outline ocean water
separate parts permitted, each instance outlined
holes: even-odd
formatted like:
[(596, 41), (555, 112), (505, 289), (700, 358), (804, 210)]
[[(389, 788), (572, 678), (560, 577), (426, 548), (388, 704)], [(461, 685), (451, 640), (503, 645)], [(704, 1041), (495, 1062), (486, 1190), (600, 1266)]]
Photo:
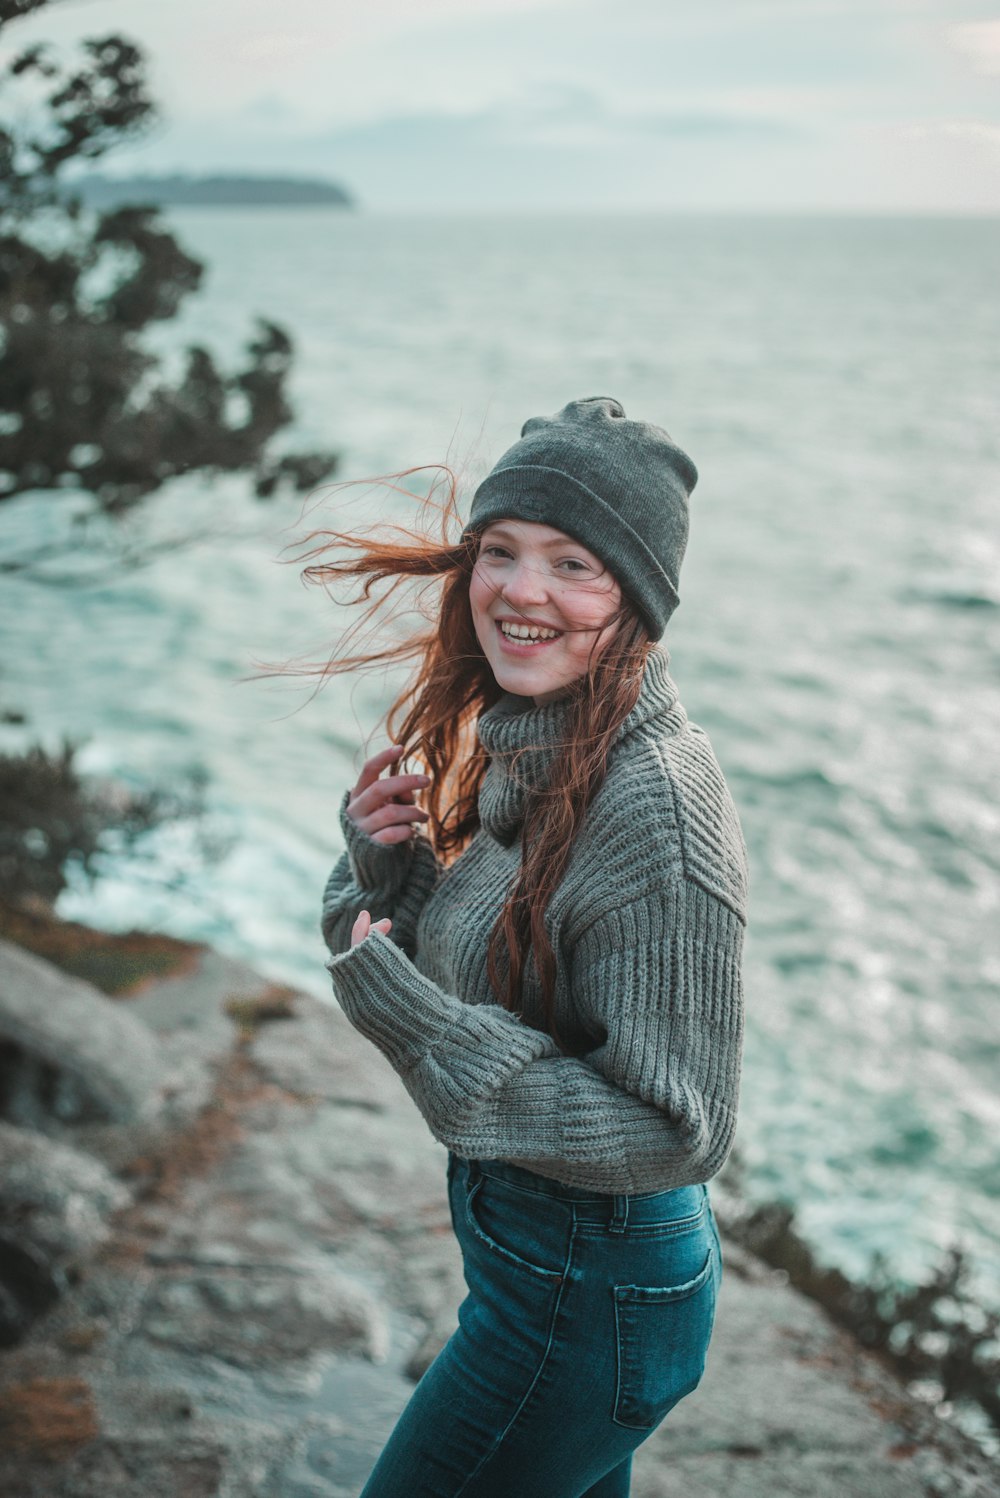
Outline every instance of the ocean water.
[[(297, 342), (295, 443), (336, 447), (345, 479), (449, 461), (465, 495), (529, 417), (583, 395), (614, 394), (631, 414), (665, 424), (700, 466), (679, 607), (665, 640), (687, 713), (708, 731), (741, 812), (751, 857), (752, 897), (746, 964), (747, 1034), (738, 1144), (753, 1197), (787, 1199), (824, 1260), (861, 1276), (880, 1250), (904, 1280), (922, 1275), (952, 1242), (970, 1249), (981, 1294), (996, 1304), (1000, 1248), (1000, 808), (996, 792), (1000, 726), (1000, 221), (938, 219), (362, 217), (326, 211), (175, 211), (180, 237), (211, 269), (180, 323), (156, 335), (172, 358), (185, 337), (234, 357), (257, 312), (286, 324)], [(402, 674), (335, 682), (317, 695), (303, 677), (247, 681), (259, 661), (324, 660), (356, 614), (302, 582), (294, 543), (313, 527), (409, 518), (414, 506), (371, 485), (260, 505), (230, 478), (175, 485), (128, 526), (136, 545), (164, 546), (142, 569), (96, 569), (74, 586), (6, 578), (0, 598), (0, 705), (27, 713), (28, 726), (2, 728), (3, 746), (77, 739), (82, 767), (148, 786), (204, 778), (207, 819), (161, 829), (130, 857), (108, 853), (95, 886), (75, 878), (60, 911), (116, 930), (139, 925), (204, 939), (328, 998), (317, 912), (323, 880), (341, 848), (336, 814)], [(64, 494), (0, 508), (0, 551), (18, 556), (65, 532), (79, 502)], [(172, 551), (169, 540), (195, 527), (199, 544)]]

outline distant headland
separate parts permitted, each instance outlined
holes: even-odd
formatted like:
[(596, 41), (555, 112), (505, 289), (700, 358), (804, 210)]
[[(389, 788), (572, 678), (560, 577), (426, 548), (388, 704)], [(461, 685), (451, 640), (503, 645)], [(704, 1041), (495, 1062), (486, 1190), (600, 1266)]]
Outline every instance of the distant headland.
[(358, 205), (351, 193), (338, 184), (319, 178), (217, 174), (213, 175), (136, 175), (122, 178), (90, 173), (74, 182), (74, 188), (88, 206), (101, 209), (140, 203), (150, 203), (162, 206), (238, 207), (247, 206), (294, 207), (304, 206), (354, 208)]

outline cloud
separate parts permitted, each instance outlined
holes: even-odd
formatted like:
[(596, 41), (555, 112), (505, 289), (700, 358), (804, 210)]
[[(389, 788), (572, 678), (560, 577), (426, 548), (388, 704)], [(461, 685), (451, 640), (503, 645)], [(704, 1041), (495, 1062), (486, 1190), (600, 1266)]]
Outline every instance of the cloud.
[(947, 121), (920, 122), (898, 127), (896, 133), (902, 139), (956, 138), (992, 148), (1000, 151), (1000, 124), (970, 120), (945, 120)]
[(135, 7), (134, 0), (90, 0), (41, 12), (53, 38), (123, 28), (149, 49), (152, 81), (164, 122), (143, 141), (115, 155), (115, 169), (309, 171), (343, 180), (366, 206), (587, 205), (701, 203), (954, 204), (960, 187), (973, 205), (1000, 204), (996, 151), (1000, 41), (997, 0), (963, 0), (956, 17), (948, 0), (614, 0), (338, 0), (171, 0), (167, 5)]
[(644, 140), (653, 147), (658, 138), (684, 140), (738, 138), (765, 140), (800, 139), (815, 132), (794, 120), (776, 116), (768, 118), (756, 111), (746, 113), (713, 109), (625, 111), (612, 106), (590, 90), (552, 84), (551, 90), (541, 88), (500, 102), (484, 110), (461, 113), (436, 111), (384, 117), (372, 122), (336, 127), (323, 135), (331, 148), (348, 144), (412, 149), (418, 138), (423, 146), (449, 144), (460, 138), (465, 149), (476, 143), (492, 148), (513, 144), (531, 147), (598, 148), (609, 151)]
[(239, 112), (239, 117), (246, 122), (270, 129), (278, 127), (289, 128), (301, 125), (301, 117), (285, 98), (272, 94), (265, 94), (248, 101)]
[(232, 40), (232, 55), (239, 62), (255, 64), (261, 61), (274, 63), (279, 66), (285, 66), (298, 55), (306, 53), (313, 41), (308, 33), (281, 31), (260, 31)]
[(1000, 75), (1000, 19), (974, 22), (966, 22), (947, 28), (946, 37), (949, 45), (970, 60), (975, 71), (986, 76)]
[[(601, 96), (596, 90), (552, 80), (497, 103), (488, 110), (448, 116), (454, 125), (464, 131), (478, 131), (494, 140), (541, 146), (612, 148), (636, 144), (641, 137), (653, 144), (658, 137), (684, 139), (738, 137), (778, 138), (803, 135), (802, 127), (791, 119), (762, 113), (759, 109), (717, 108), (710, 104), (665, 110), (645, 105), (627, 107)], [(381, 122), (392, 127), (392, 119)]]
[(737, 135), (776, 139), (787, 138), (800, 138), (814, 132), (796, 121), (778, 118), (767, 118), (757, 114), (738, 114), (705, 111), (650, 114), (634, 117), (629, 122), (633, 128), (660, 135), (714, 138)]

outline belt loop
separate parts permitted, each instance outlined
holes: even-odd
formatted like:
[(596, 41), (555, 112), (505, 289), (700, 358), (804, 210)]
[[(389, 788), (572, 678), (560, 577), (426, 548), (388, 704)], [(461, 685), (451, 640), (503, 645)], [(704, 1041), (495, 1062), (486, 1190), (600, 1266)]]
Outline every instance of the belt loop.
[(628, 1195), (616, 1195), (614, 1197), (612, 1215), (608, 1225), (608, 1232), (619, 1234), (625, 1231), (628, 1221), (629, 1199)]
[(467, 1183), (470, 1188), (477, 1182), (482, 1174), (479, 1161), (471, 1159), (467, 1161)]

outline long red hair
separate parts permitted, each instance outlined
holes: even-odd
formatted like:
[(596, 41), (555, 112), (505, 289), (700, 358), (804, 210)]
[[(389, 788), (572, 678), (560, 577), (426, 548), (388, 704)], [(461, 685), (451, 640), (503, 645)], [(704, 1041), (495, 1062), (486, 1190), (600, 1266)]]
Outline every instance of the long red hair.
[[(346, 638), (353, 637), (408, 579), (418, 585), (414, 605), (427, 624), (394, 644), (358, 653), (339, 653), (322, 663), (277, 668), (325, 680), (355, 670), (413, 660), (417, 665), (410, 683), (389, 708), (385, 722), (391, 742), (405, 747), (394, 774), (425, 767), (432, 783), (420, 799), (430, 816), (425, 830), (440, 861), (447, 866), (460, 855), (479, 827), (478, 794), (489, 761), (475, 734), (476, 718), (503, 695), (474, 632), (469, 590), (480, 538), (462, 535), (457, 478), (449, 467), (417, 468), (371, 481), (418, 500), (401, 482), (415, 474), (434, 472), (418, 527), (380, 527), (380, 535), (317, 529), (295, 542), (305, 581), (328, 588), (340, 578), (363, 583), (352, 604), (370, 604)], [(617, 729), (638, 700), (651, 641), (643, 622), (623, 593), (621, 604), (609, 618), (615, 633), (596, 658), (592, 648), (586, 673), (568, 686), (566, 741), (553, 756), (549, 784), (526, 792), (520, 866), (492, 931), (486, 958), (494, 998), (511, 1012), (522, 1014), (526, 963), (534, 962), (542, 1008), (539, 1024), (562, 1046), (555, 1015), (556, 959), (543, 921), (548, 904), (567, 867), (576, 834), (604, 777)], [(372, 598), (374, 588), (388, 582), (386, 595)], [(438, 535), (434, 535), (428, 520), (437, 511)]]

